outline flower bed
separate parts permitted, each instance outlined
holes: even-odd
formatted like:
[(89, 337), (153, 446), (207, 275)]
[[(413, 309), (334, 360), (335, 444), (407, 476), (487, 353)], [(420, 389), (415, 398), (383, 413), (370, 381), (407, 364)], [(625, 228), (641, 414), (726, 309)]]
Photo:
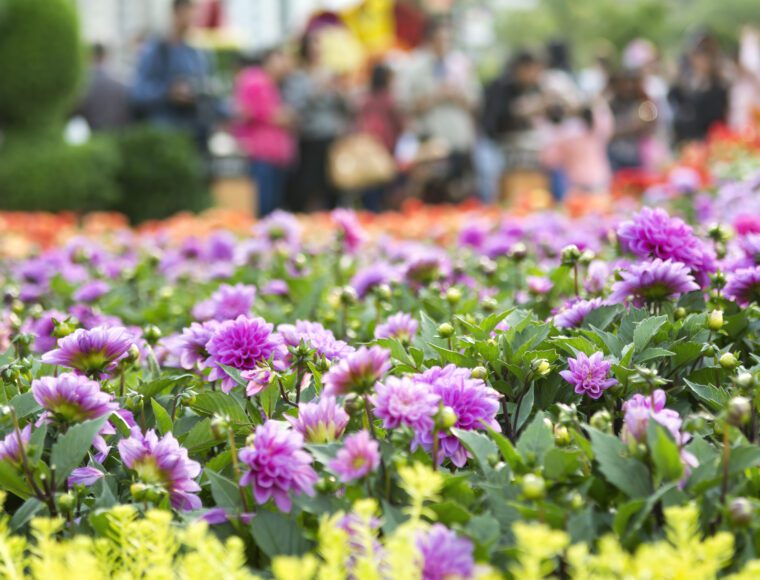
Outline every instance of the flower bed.
[(66, 577), (87, 570), (95, 577), (189, 577), (363, 578), (634, 577), (669, 578), (756, 577), (760, 569), (757, 500), (760, 484), (757, 405), (760, 382), (760, 179), (752, 177), (703, 190), (699, 182), (670, 178), (645, 196), (659, 208), (571, 218), (553, 212), (512, 218), (490, 208), (406, 208), (406, 213), (361, 219), (346, 210), (299, 220), (281, 212), (257, 224), (185, 217), (133, 231), (120, 225), (71, 237), (32, 257), (1, 262), (5, 305), (0, 314), (0, 368), (5, 404), (0, 422), (0, 485), (5, 493), (5, 514), (0, 521), (0, 567), (3, 577)]

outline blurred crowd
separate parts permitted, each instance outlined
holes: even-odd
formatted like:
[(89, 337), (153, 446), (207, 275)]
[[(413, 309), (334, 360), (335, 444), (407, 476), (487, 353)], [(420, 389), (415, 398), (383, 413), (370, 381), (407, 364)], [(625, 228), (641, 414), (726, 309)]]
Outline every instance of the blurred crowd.
[(172, 28), (164, 38), (146, 40), (140, 48), (133, 83), (123, 86), (109, 72), (107, 54), (101, 46), (94, 47), (90, 85), (78, 111), (93, 131), (113, 129), (138, 120), (191, 134), (205, 155), (211, 133), (221, 125), (227, 128), (248, 160), (249, 175), (256, 187), (260, 216), (279, 208), (305, 212), (353, 204), (376, 212), (397, 205), (404, 197), (415, 196), (427, 202), (457, 201), (476, 196), (486, 202), (504, 201), (521, 188), (546, 189), (557, 201), (567, 196), (600, 196), (608, 194), (615, 171), (653, 171), (667, 163), (674, 150), (685, 143), (704, 139), (713, 127), (726, 124), (738, 131), (754, 123), (760, 110), (760, 78), (753, 64), (760, 59), (760, 45), (754, 35), (742, 40), (740, 54), (729, 56), (708, 32), (688, 39), (674, 73), (669, 71), (656, 46), (643, 39), (633, 41), (619, 54), (600, 50), (589, 67), (574, 71), (568, 45), (553, 41), (541, 51), (517, 50), (497, 77), (482, 83), (468, 57), (454, 48), (452, 22), (436, 18), (427, 23), (422, 44), (411, 53), (368, 63), (361, 83), (323, 64), (319, 30), (308, 31), (296, 42), (243, 56), (232, 94), (225, 99), (216, 88), (212, 59), (188, 42), (194, 7), (191, 0), (174, 0)]

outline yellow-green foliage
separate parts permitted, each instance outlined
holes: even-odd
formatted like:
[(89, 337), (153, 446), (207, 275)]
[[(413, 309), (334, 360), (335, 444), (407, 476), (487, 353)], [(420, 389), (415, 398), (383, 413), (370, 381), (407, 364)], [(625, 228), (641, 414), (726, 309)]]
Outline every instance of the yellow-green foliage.
[[(165, 580), (209, 580), (215, 578), (242, 580), (256, 578), (246, 568), (242, 540), (233, 537), (223, 543), (210, 533), (205, 522), (192, 523), (182, 527), (173, 525), (170, 511), (151, 510), (143, 518), (139, 517), (136, 509), (130, 506), (118, 506), (108, 513), (109, 531), (105, 537), (76, 536), (68, 538), (64, 520), (57, 518), (38, 518), (31, 521), (32, 541), (10, 533), (8, 514), (0, 515), (0, 578), (11, 580), (31, 579), (36, 580), (97, 580), (109, 578)], [(0, 492), (0, 502), (5, 497)]]

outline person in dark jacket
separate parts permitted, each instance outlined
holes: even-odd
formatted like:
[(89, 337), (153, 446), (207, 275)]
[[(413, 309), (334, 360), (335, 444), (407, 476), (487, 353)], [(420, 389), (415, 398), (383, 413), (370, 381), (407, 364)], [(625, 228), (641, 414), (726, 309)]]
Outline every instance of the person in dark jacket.
[(107, 52), (105, 46), (99, 43), (92, 46), (92, 63), (85, 95), (74, 113), (83, 117), (93, 132), (106, 131), (122, 128), (130, 122), (130, 109), (128, 88), (111, 74), (107, 66)]

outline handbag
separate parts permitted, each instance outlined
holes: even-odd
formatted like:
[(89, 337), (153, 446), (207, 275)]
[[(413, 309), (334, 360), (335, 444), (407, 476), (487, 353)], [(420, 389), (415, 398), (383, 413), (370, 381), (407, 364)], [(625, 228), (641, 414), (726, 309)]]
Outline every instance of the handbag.
[(337, 188), (343, 191), (359, 191), (391, 182), (396, 176), (396, 167), (394, 159), (381, 142), (371, 134), (365, 133), (353, 133), (337, 140), (330, 148), (328, 161), (330, 179)]

